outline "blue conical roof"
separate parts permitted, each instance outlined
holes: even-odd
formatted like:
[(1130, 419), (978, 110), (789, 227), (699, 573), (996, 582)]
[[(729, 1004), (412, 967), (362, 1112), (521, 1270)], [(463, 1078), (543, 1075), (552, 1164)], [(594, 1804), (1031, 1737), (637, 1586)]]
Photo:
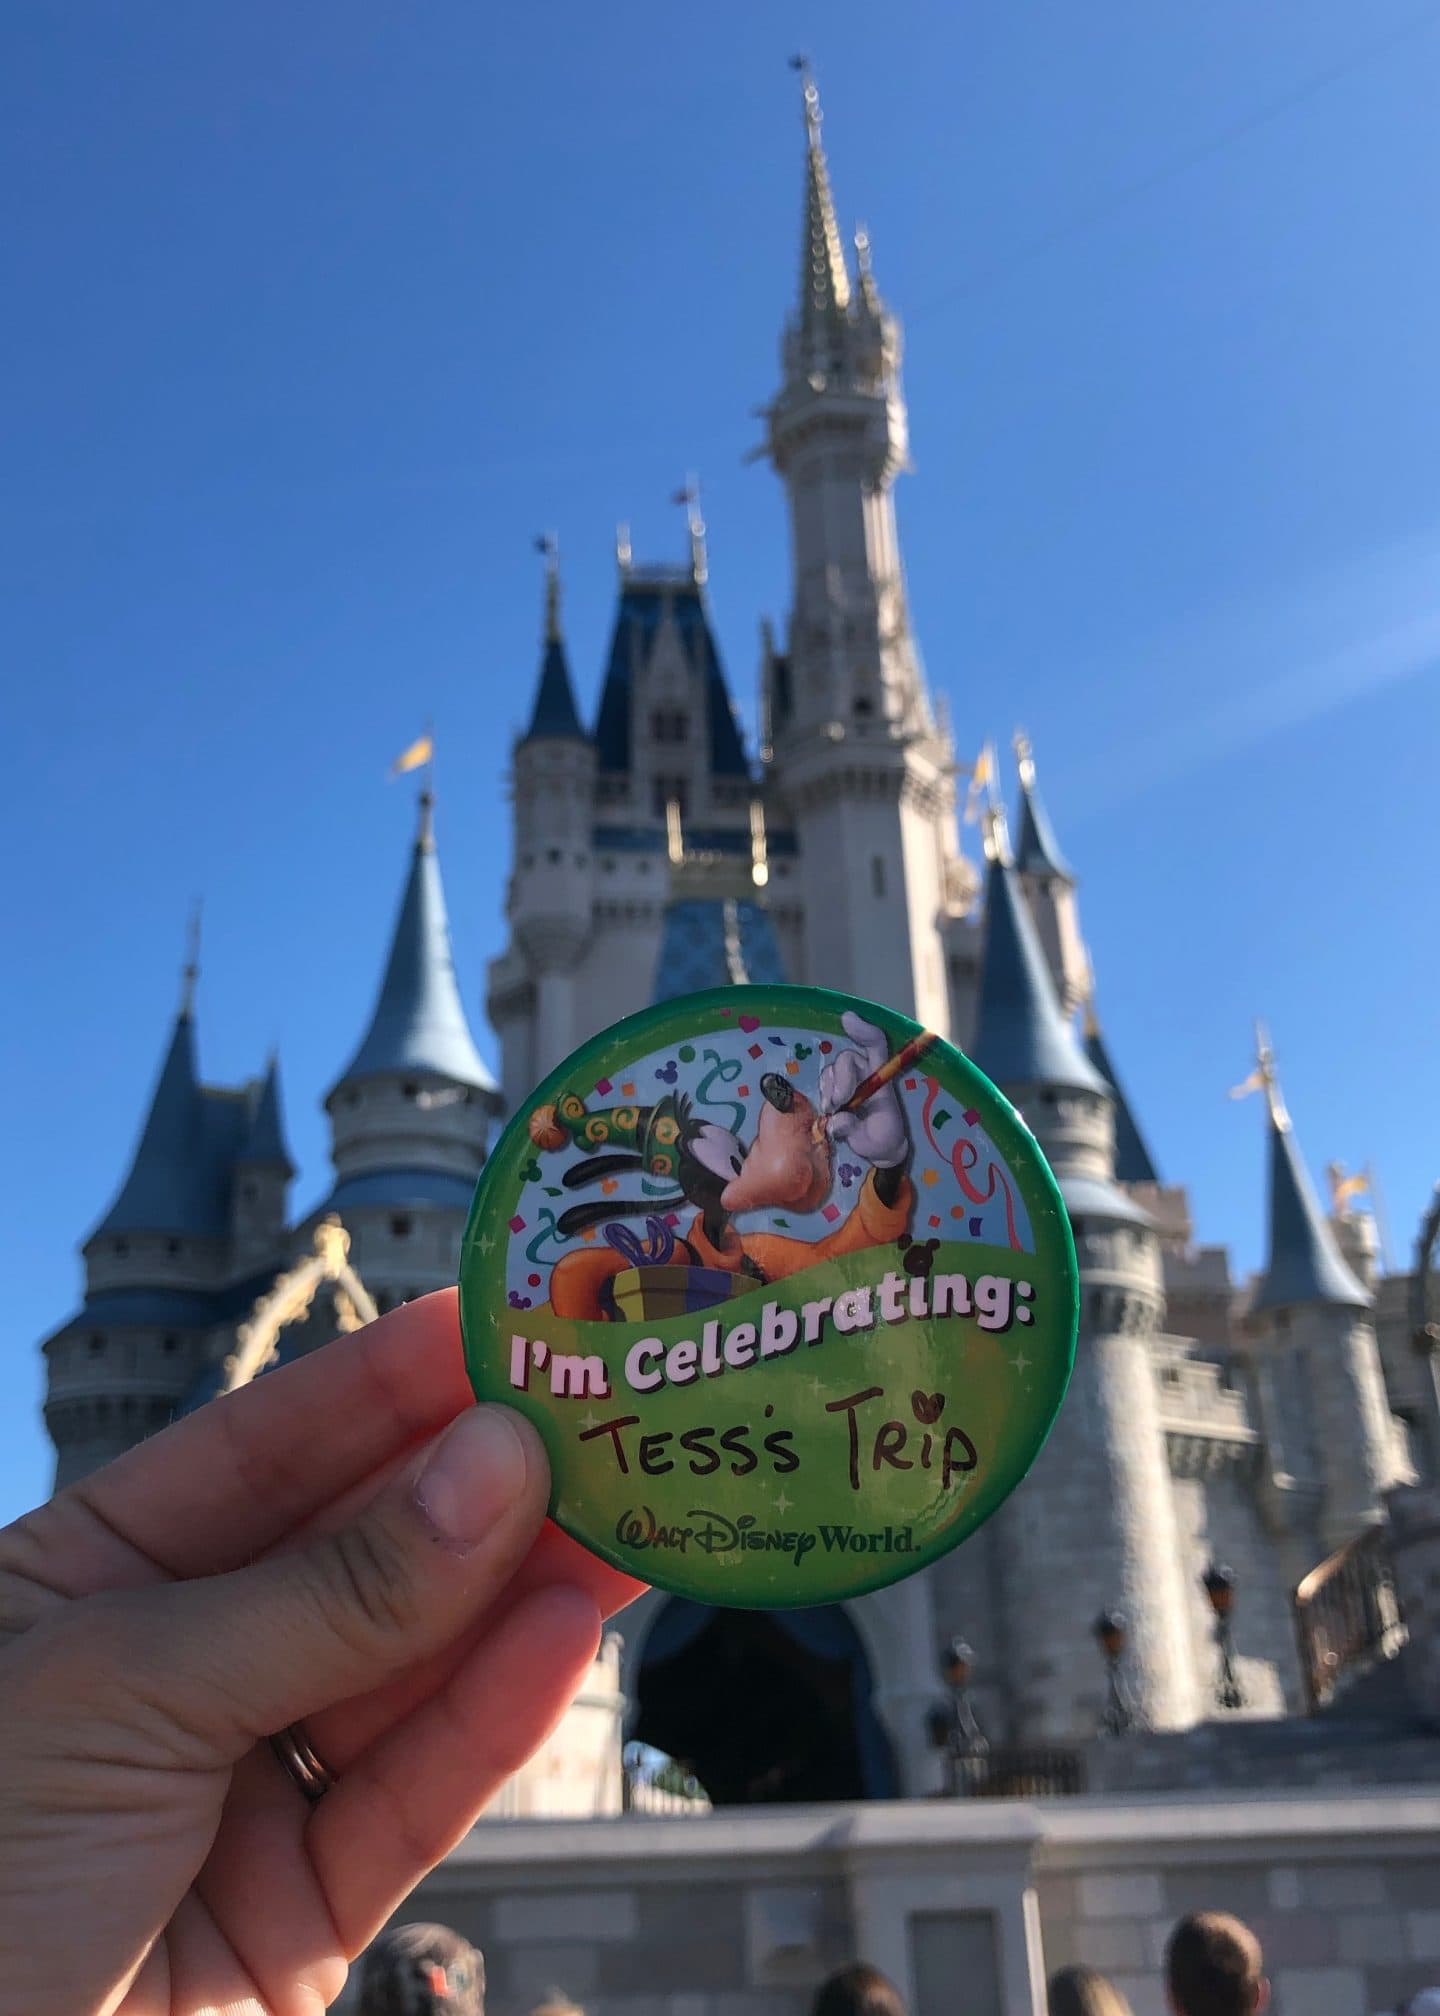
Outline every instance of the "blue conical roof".
[(1117, 1181), (1126, 1184), (1146, 1183), (1158, 1184), (1160, 1179), (1149, 1151), (1135, 1121), (1125, 1094), (1119, 1082), (1098, 1028), (1091, 1028), (1085, 1040), (1085, 1054), (1110, 1086), (1114, 1116), (1114, 1174)]
[(991, 863), (987, 887), (985, 945), (976, 1034), (971, 1054), (981, 1069), (1001, 1087), (1047, 1085), (1109, 1095), (1109, 1086), (1084, 1053), (1073, 1029), (1060, 1007), (1035, 927), (1012, 870), (998, 859)]
[(748, 778), (749, 764), (722, 665), (698, 583), (691, 576), (660, 573), (627, 576), (622, 585), (608, 664), (600, 698), (595, 736), (602, 771), (629, 772), (632, 759), (631, 721), (635, 676), (650, 655), (667, 610), (676, 623), (689, 663), (703, 674), (704, 738), (711, 775), (724, 778)]
[(278, 1059), (272, 1057), (255, 1093), (249, 1127), (239, 1158), (250, 1163), (281, 1166), (292, 1176), (295, 1169), (285, 1141), (280, 1094)]
[(1252, 1306), (1256, 1312), (1312, 1303), (1364, 1308), (1374, 1300), (1343, 1259), (1315, 1196), (1284, 1112), (1271, 1114), (1270, 1129), (1269, 1200), (1269, 1257)]
[(196, 1066), (194, 1025), (188, 1010), (177, 1017), (130, 1169), (119, 1193), (96, 1230), (107, 1235), (148, 1231), (170, 1233), (186, 1230), (196, 1199), (195, 1175), (203, 1140), (202, 1101)]
[(587, 737), (578, 713), (563, 639), (558, 634), (547, 638), (532, 717), (524, 739), (571, 739), (585, 741)]
[(243, 1091), (201, 1085), (198, 1076), (193, 1018), (187, 1005), (177, 1018), (132, 1163), (118, 1195), (91, 1237), (149, 1234), (222, 1238), (227, 1230), (232, 1171), (250, 1126), (251, 1104)]
[(1016, 864), (1023, 873), (1052, 876), (1073, 882), (1075, 877), (1060, 849), (1049, 819), (1032, 778), (1028, 781), (1021, 777), (1019, 836), (1016, 852)]
[(438, 861), (435, 852), (428, 797), (422, 799), (422, 818), (378, 1000), (367, 1032), (339, 1082), (386, 1073), (427, 1073), (494, 1093), (497, 1087), (478, 1054), (465, 1016), (455, 970)]

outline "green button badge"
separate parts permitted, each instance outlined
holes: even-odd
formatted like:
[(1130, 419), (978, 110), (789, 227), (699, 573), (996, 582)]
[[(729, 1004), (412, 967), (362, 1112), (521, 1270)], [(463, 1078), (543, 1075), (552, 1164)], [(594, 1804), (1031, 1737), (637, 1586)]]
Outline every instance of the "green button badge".
[(825, 991), (778, 986), (726, 988), (654, 1006), (592, 1040), (546, 1081), (512, 1120), (480, 1179), (463, 1244), (459, 1295), (468, 1371), (478, 1398), (510, 1404), (534, 1421), (550, 1452), (555, 1521), (596, 1554), (643, 1581), (709, 1603), (751, 1607), (820, 1604), (884, 1585), (938, 1558), (994, 1512), (1036, 1459), (1064, 1394), (1074, 1356), (1079, 1294), (1073, 1243), (1059, 1191), (1027, 1127), (990, 1082), (950, 1045), (887, 1008)]

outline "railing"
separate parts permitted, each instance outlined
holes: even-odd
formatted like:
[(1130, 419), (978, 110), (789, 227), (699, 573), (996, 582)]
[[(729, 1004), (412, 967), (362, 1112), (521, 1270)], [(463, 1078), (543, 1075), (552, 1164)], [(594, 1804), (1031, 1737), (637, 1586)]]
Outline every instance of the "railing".
[(1311, 1714), (1327, 1705), (1344, 1679), (1382, 1659), (1393, 1657), (1405, 1643), (1407, 1635), (1400, 1608), (1391, 1557), (1383, 1528), (1369, 1528), (1310, 1571), (1294, 1592), (1293, 1603), (1302, 1670)]
[(711, 1811), (710, 1801), (700, 1790), (691, 1793), (664, 1787), (637, 1773), (626, 1769), (623, 1779), (623, 1812), (647, 1815), (698, 1817)]
[(1084, 1792), (1084, 1766), (1079, 1752), (1061, 1747), (1001, 1746), (976, 1754), (952, 1755), (948, 1760), (951, 1792), (959, 1796), (990, 1798), (1025, 1798), (1074, 1796)]

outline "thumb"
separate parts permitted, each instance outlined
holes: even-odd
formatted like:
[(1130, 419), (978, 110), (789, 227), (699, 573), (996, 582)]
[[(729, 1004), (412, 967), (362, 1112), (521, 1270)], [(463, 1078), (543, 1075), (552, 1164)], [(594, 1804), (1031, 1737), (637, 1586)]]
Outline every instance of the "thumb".
[(256, 1740), (339, 1700), (366, 1692), (442, 1648), (474, 1622), (510, 1579), (540, 1532), (549, 1491), (549, 1468), (539, 1436), (523, 1418), (503, 1408), (479, 1405), (461, 1415), (353, 1518), (339, 1529), (238, 1571), (146, 1592), (143, 1662), (148, 1699), (224, 1759), (236, 1758)]

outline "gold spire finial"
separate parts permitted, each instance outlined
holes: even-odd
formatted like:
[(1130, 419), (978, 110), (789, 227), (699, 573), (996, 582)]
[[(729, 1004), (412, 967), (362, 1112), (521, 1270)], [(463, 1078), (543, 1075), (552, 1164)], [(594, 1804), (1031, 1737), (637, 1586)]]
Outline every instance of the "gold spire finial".
[(545, 567), (544, 640), (547, 644), (560, 641), (560, 588), (558, 538), (553, 531), (536, 536), (535, 548), (543, 556)]
[(1012, 738), (1012, 747), (1017, 760), (1018, 772), (1022, 786), (1027, 790), (1033, 787), (1036, 773), (1031, 742), (1024, 729), (1017, 727)]
[(1254, 1024), (1256, 1051), (1256, 1066), (1245, 1080), (1230, 1089), (1228, 1096), (1232, 1099), (1241, 1099), (1258, 1090), (1263, 1092), (1272, 1124), (1280, 1131), (1287, 1131), (1291, 1123), (1280, 1092), (1273, 1050), (1265, 1024), (1257, 1018)]
[(197, 896), (193, 902), (186, 930), (186, 960), (182, 970), (182, 981), (179, 1013), (182, 1019), (189, 1020), (193, 1013), (195, 996), (200, 970), (202, 899)]
[(434, 741), (433, 720), (427, 720), (424, 740), (426, 752), (423, 767), (423, 779), (418, 798), (419, 815), (416, 846), (420, 852), (432, 852), (434, 848)]

